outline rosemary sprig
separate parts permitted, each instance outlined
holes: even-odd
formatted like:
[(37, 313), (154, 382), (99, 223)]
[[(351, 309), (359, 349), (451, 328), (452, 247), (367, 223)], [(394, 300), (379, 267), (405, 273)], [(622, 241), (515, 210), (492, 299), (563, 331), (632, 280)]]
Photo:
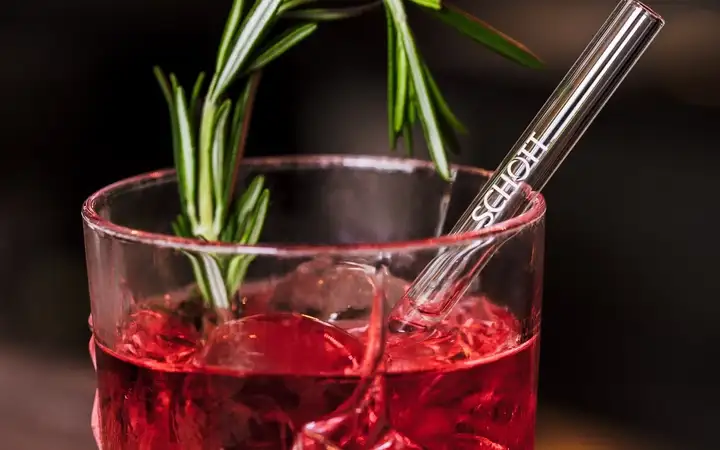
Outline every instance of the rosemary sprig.
[[(388, 65), (388, 123), (390, 147), (395, 150), (399, 137), (403, 138), (408, 152), (413, 153), (412, 130), (418, 118), (421, 123), (429, 153), (439, 174), (445, 179), (451, 178), (446, 148), (455, 153), (459, 152), (459, 145), (456, 133), (466, 133), (466, 128), (457, 118), (450, 108), (417, 49), (406, 15), (404, 0), (383, 0), (387, 19)], [(441, 0), (410, 0), (422, 9), (460, 32), (503, 56), (526, 66), (536, 68), (543, 64), (529, 49), (471, 15)]]
[[(257, 176), (239, 198), (234, 195), (239, 166), (243, 155), (255, 98), (262, 70), (280, 56), (314, 33), (319, 23), (355, 17), (383, 5), (386, 13), (388, 42), (388, 120), (390, 147), (394, 150), (401, 137), (409, 154), (413, 152), (412, 131), (418, 120), (422, 127), (430, 156), (439, 174), (446, 179), (450, 178), (447, 150), (460, 151), (456, 133), (466, 133), (465, 128), (449, 107), (418, 50), (406, 14), (406, 3), (412, 3), (471, 38), (507, 58), (530, 67), (540, 67), (540, 60), (525, 47), (486, 24), (441, 0), (375, 0), (368, 3), (338, 7), (323, 7), (321, 0), (255, 0), (252, 5), (246, 5), (244, 0), (233, 0), (217, 54), (215, 69), (203, 96), (205, 73), (199, 73), (189, 97), (173, 73), (167, 76), (156, 66), (155, 73), (168, 104), (181, 210), (172, 227), (176, 235), (211, 241), (230, 242), (251, 245), (258, 243), (268, 209), (270, 194), (262, 176)], [(229, 302), (243, 281), (252, 256), (225, 257), (188, 255), (194, 271), (198, 288), (207, 303), (221, 309), (229, 309)], [(234, 103), (229, 94), (235, 84), (245, 85)], [(273, 33), (278, 25), (284, 26), (280, 33)]]
[[(280, 16), (283, 0), (258, 0), (248, 9), (242, 0), (235, 0), (230, 11), (217, 54), (215, 69), (207, 89), (202, 96), (205, 75), (201, 73), (195, 83), (189, 100), (174, 74), (167, 76), (156, 66), (155, 74), (165, 95), (169, 109), (181, 212), (172, 225), (175, 235), (211, 241), (230, 242), (251, 245), (258, 243), (269, 205), (269, 190), (264, 187), (264, 177), (257, 176), (242, 195), (235, 199), (235, 186), (249, 128), (255, 95), (257, 91), (262, 70), (275, 59), (312, 34), (318, 26), (313, 22), (293, 25), (275, 37), (269, 38)], [(230, 309), (230, 300), (242, 282), (253, 256), (239, 256), (224, 258), (216, 256), (187, 254), (194, 271), (198, 288), (206, 302), (220, 309)], [(229, 92), (235, 83), (245, 85), (235, 102), (229, 98)], [(196, 118), (193, 114), (200, 103), (201, 115)]]

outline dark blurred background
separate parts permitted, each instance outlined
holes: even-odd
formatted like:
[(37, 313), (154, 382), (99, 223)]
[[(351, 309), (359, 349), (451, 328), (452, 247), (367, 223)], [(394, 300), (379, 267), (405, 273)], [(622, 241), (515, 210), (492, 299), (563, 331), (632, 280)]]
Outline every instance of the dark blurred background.
[[(650, 1), (667, 20), (666, 29), (607, 106), (545, 191), (549, 206), (541, 384), (542, 409), (562, 419), (547, 426), (562, 435), (564, 417), (587, 424), (585, 443), (608, 449), (610, 436), (639, 436), (647, 448), (717, 449), (717, 424), (720, 420), (720, 370), (713, 359), (720, 356), (720, 291), (718, 284), (720, 242), (714, 196), (720, 162), (720, 1)], [(93, 380), (86, 354), (88, 304), (80, 214), (80, 203), (95, 190), (118, 179), (172, 164), (165, 104), (150, 70), (155, 63), (178, 74), (189, 85), (199, 70), (211, 68), (230, 0), (5, 0), (0, 7), (0, 122), (5, 156), (0, 163), (0, 280), (3, 284), (0, 319), (0, 429), (9, 450), (33, 448), (29, 434), (53, 436), (54, 448), (91, 449), (87, 426)], [(520, 68), (417, 13), (410, 16), (419, 44), (448, 99), (471, 131), (458, 162), (494, 168), (616, 4), (616, 0), (457, 0), (459, 4), (529, 46), (545, 60), (548, 68), (538, 71)], [(309, 153), (386, 153), (384, 13), (380, 12), (323, 27), (314, 37), (273, 64), (262, 85), (248, 154), (253, 155)]]

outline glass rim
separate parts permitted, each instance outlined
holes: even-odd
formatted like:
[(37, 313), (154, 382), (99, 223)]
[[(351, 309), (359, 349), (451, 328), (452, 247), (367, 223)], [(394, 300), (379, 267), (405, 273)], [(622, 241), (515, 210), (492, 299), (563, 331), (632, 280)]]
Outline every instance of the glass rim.
[[(533, 224), (544, 216), (546, 209), (545, 198), (539, 193), (525, 212), (477, 231), (420, 239), (369, 243), (308, 245), (263, 243), (255, 245), (248, 245), (220, 242), (211, 242), (168, 234), (144, 231), (124, 226), (102, 217), (98, 212), (98, 205), (114, 194), (135, 186), (155, 182), (175, 176), (175, 169), (162, 169), (125, 178), (105, 186), (88, 197), (82, 205), (82, 218), (86, 225), (92, 230), (122, 241), (197, 253), (224, 255), (240, 254), (283, 257), (311, 257), (319, 254), (364, 256), (377, 254), (425, 250), (440, 247), (468, 244), (474, 241), (515, 233)], [(327, 155), (317, 154), (243, 158), (243, 166), (271, 166), (296, 165), (323, 168), (337, 167), (394, 172), (412, 173), (417, 170), (436, 170), (430, 161), (408, 158), (368, 155)], [(484, 169), (470, 166), (453, 164), (452, 169), (461, 172), (488, 177), (493, 173)]]

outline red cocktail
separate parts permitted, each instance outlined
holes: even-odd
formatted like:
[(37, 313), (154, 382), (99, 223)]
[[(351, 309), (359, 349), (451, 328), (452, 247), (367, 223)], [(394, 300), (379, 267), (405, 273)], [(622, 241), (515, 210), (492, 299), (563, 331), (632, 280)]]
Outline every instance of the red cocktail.
[[(102, 430), (107, 450), (119, 449), (160, 450), (243, 449), (290, 449), (295, 435), (305, 423), (330, 415), (352, 396), (359, 377), (354, 376), (364, 353), (362, 328), (348, 330), (294, 313), (269, 313), (254, 315), (219, 326), (204, 343), (194, 323), (181, 313), (167, 308), (144, 308), (131, 314), (120, 330), (121, 336), (112, 350), (98, 345), (97, 358)], [(385, 384), (390, 426), (427, 450), (489, 449), (529, 450), (533, 448), (536, 393), (537, 335), (522, 342), (520, 324), (506, 311), (481, 299), (470, 299), (467, 309), (448, 319), (436, 337), (414, 345), (395, 344), (386, 348)]]

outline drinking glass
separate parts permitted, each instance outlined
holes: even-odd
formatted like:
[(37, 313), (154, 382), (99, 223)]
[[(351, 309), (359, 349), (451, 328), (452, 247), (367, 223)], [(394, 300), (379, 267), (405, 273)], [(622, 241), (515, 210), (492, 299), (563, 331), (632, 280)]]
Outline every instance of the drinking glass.
[[(83, 218), (96, 357), (100, 442), (103, 450), (338, 449), (452, 449), (533, 450), (543, 261), (545, 202), (539, 195), (527, 211), (484, 230), (458, 235), (445, 235), (489, 177), (488, 171), (455, 165), (452, 184), (440, 179), (429, 162), (386, 157), (344, 156), (297, 156), (243, 160), (237, 189), (242, 189), (258, 174), (270, 190), (270, 205), (259, 245), (249, 246), (184, 239), (171, 234), (171, 223), (180, 211), (174, 171), (159, 171), (119, 181), (93, 194), (83, 205)], [(504, 243), (454, 310), (429, 337), (410, 340), (396, 334), (388, 340), (387, 312), (402, 296), (409, 283), (440, 250), (474, 245), (494, 236)], [(208, 264), (242, 263), (247, 273), (240, 288), (222, 308), (204, 300), (193, 269)]]

